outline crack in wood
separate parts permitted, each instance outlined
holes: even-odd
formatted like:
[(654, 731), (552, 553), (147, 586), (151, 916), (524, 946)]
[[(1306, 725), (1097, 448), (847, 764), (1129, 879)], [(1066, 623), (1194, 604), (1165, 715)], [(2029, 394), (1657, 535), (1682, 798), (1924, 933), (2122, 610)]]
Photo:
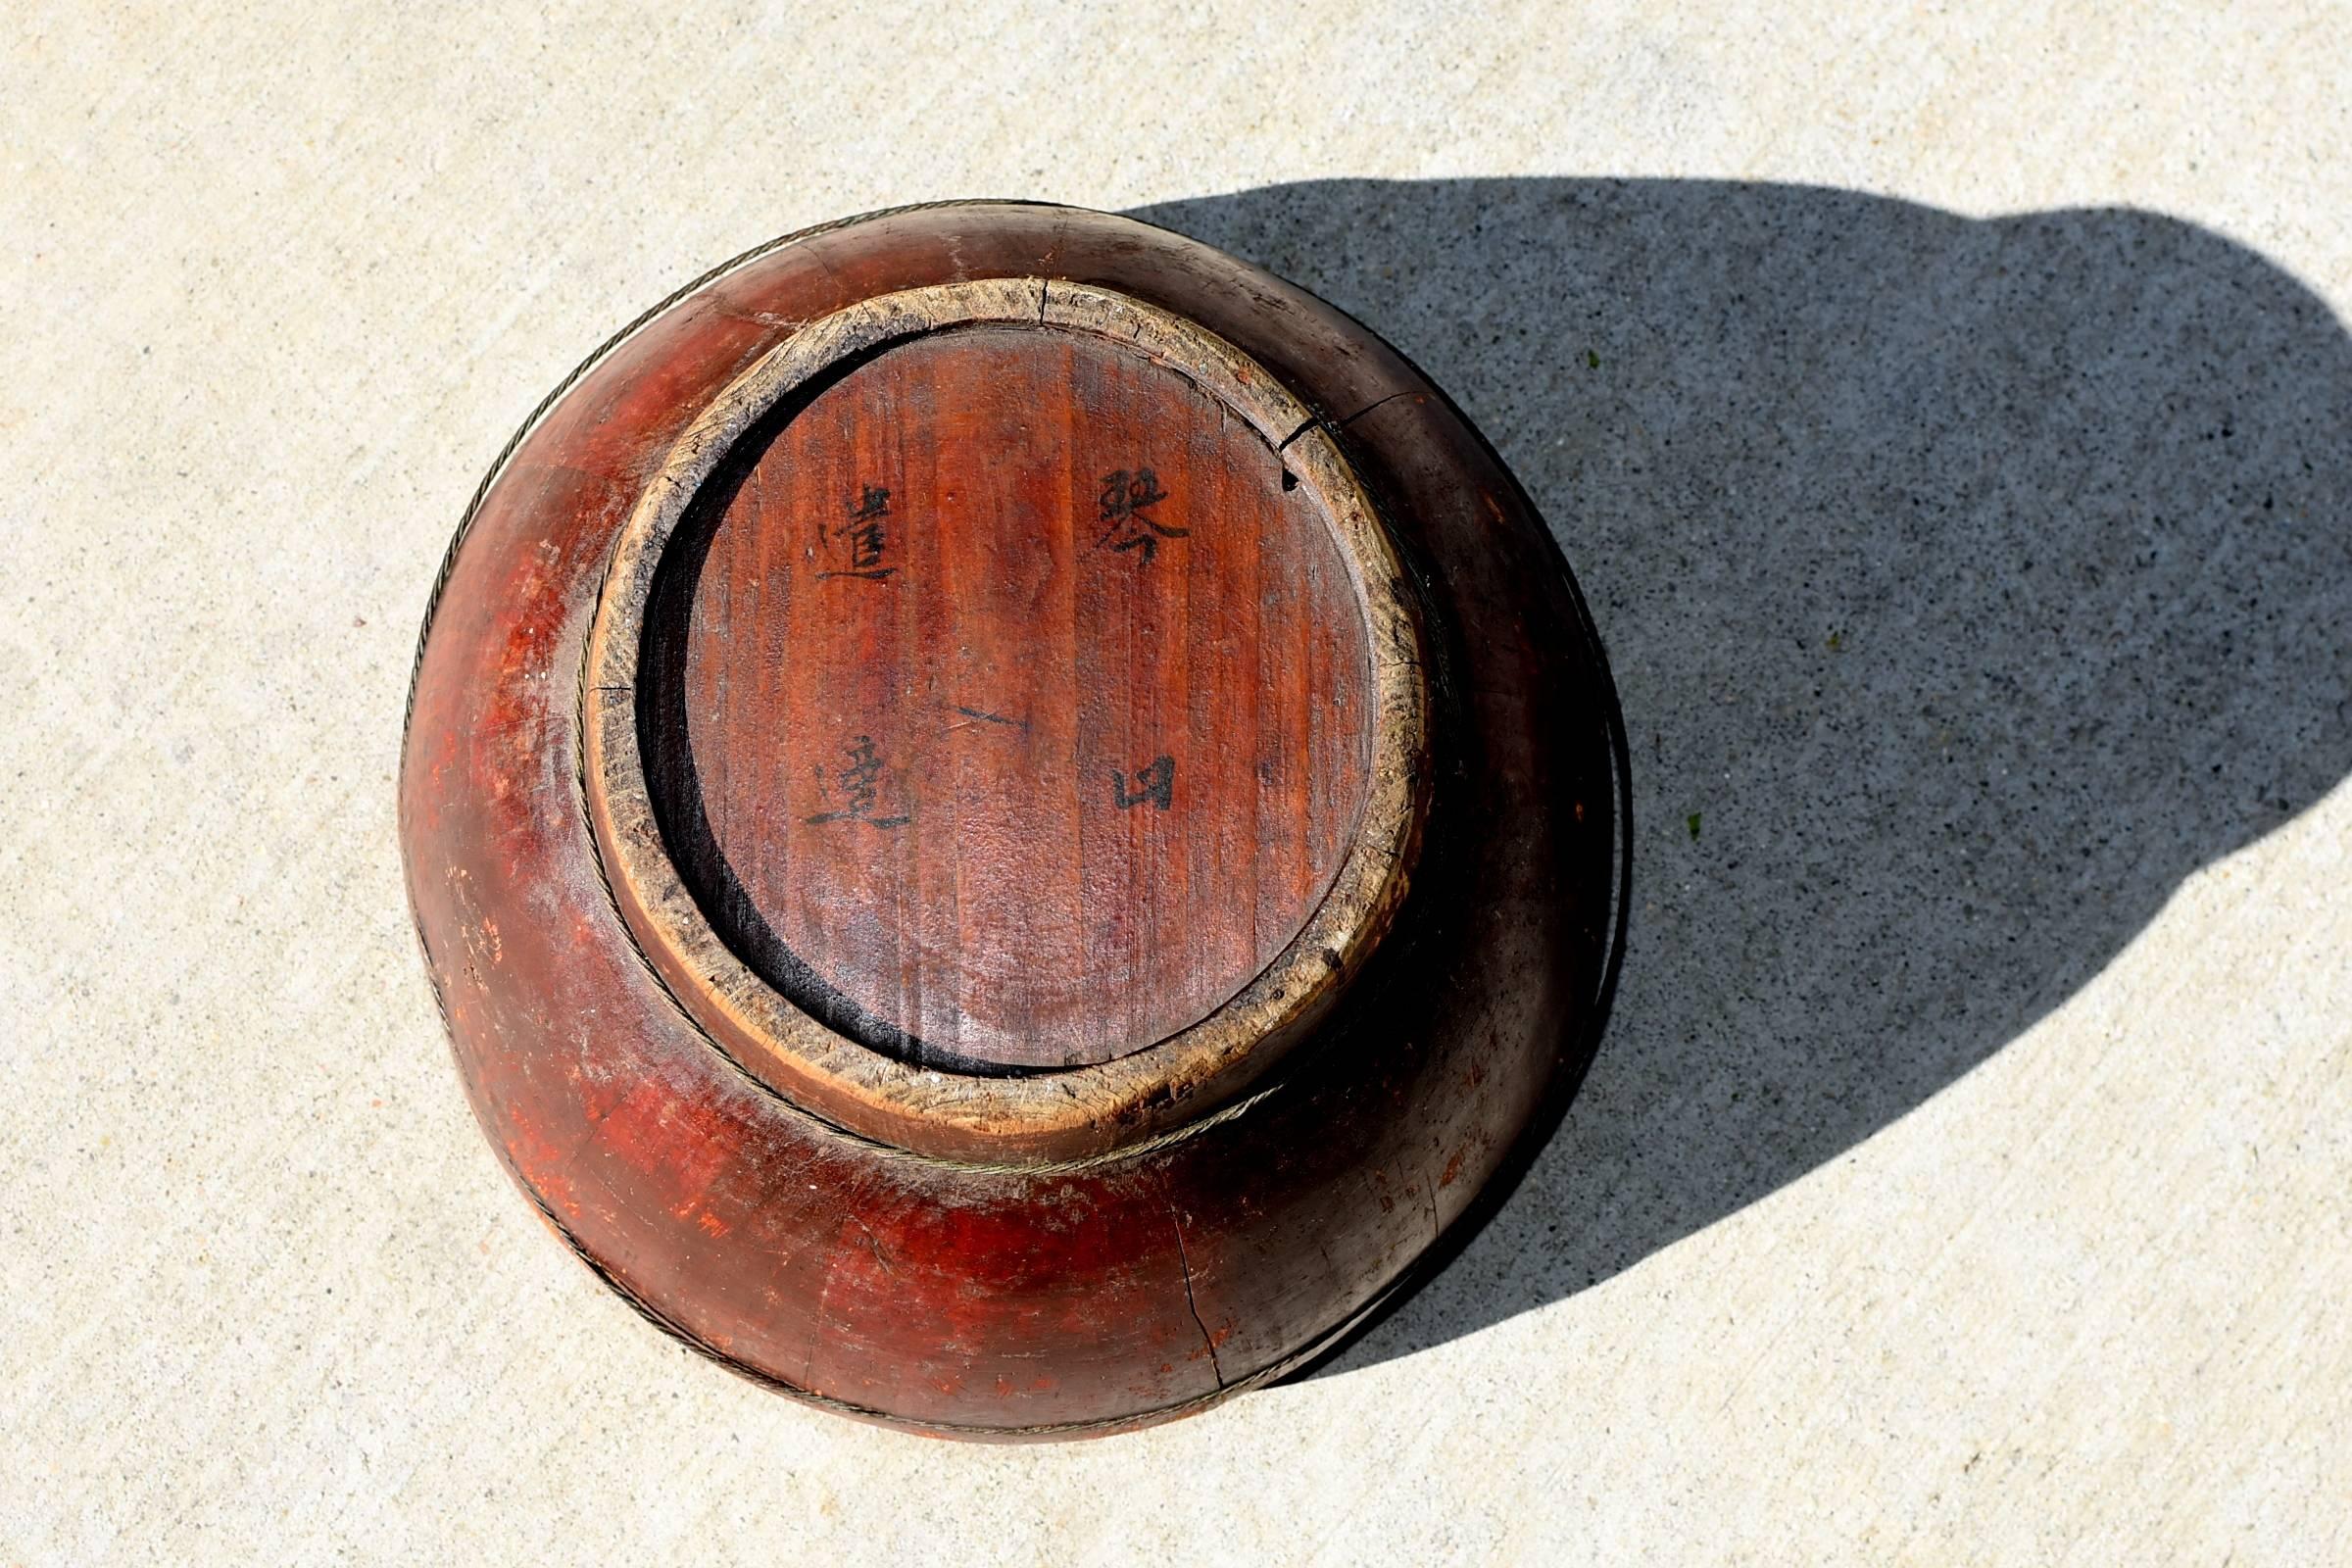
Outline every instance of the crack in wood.
[(1200, 1315), (1193, 1286), (1192, 1270), (1184, 1238), (1182, 1220), (1172, 1200), (1167, 1200), (1167, 1206), (1179, 1249), (1179, 1254), (1188, 1308), (1200, 1334), (1219, 1389), (1228, 1387), (1218, 1354), (1216, 1341)]

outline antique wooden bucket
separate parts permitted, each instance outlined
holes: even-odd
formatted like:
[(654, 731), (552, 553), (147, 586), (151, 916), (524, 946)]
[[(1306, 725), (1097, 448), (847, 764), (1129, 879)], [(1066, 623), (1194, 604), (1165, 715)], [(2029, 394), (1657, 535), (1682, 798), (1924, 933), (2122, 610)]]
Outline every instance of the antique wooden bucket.
[(1182, 1415), (1303, 1364), (1367, 1316), (1507, 1187), (1582, 1075), (1607, 1004), (1625, 899), (1625, 749), (1600, 646), (1552, 539), (1496, 457), (1441, 392), (1364, 326), (1295, 286), (1205, 246), (1127, 219), (1037, 204), (956, 203), (878, 214), (787, 237), (726, 265), (633, 324), (560, 387), (498, 462), (454, 541), (425, 617), (400, 774), (400, 825), (415, 916), (465, 1086), (493, 1147), (559, 1237), (647, 1318), (748, 1377), (827, 1408), (950, 1436), (1035, 1438), (1100, 1433)]

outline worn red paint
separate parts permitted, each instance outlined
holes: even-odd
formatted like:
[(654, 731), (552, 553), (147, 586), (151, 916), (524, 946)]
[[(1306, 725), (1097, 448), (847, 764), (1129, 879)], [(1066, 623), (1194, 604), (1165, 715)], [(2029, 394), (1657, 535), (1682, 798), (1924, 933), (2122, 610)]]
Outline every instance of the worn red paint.
[[(878, 1420), (979, 1437), (1115, 1429), (1171, 1414), (1293, 1362), (1378, 1297), (1484, 1184), (1582, 1053), (1560, 1053), (1587, 1025), (1605, 962), (1617, 815), (1605, 735), (1606, 687), (1553, 545), (1473, 431), (1425, 386), (1411, 366), (1322, 302), (1197, 245), (1128, 221), (1055, 209), (946, 208), (901, 214), (808, 238), (747, 263), (662, 313), (588, 371), (520, 446), (491, 488), (457, 558), (422, 655), (400, 782), (410, 897), (450, 1023), (460, 1076), (494, 1149), (572, 1247), (673, 1330), (750, 1374)], [(1375, 954), (1331, 1019), (1326, 1039), (1262, 1104), (1156, 1152), (1051, 1174), (916, 1158), (839, 1137), (754, 1084), (684, 1021), (632, 948), (602, 888), (577, 797), (576, 677), (607, 548), (640, 477), (715, 391), (801, 322), (878, 292), (968, 277), (1040, 272), (1117, 288), (1193, 318), (1239, 344), (1313, 408), (1345, 425), (1349, 453), (1384, 505), (1437, 610), (1446, 701), (1427, 886), (1416, 884), (1411, 945)], [(1442, 1184), (1395, 1202), (1367, 1173), (1427, 1171), (1449, 1149)], [(496, 934), (489, 963), (468, 958), (467, 931)], [(1572, 821), (1554, 802), (1590, 802)]]

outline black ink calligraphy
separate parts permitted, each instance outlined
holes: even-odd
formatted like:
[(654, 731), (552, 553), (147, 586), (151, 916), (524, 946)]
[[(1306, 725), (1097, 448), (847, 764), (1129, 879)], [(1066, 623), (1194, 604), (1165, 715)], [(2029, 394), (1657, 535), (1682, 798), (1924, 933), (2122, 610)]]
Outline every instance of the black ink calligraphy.
[(883, 520), (890, 516), (890, 489), (865, 483), (850, 509), (848, 523), (830, 532), (830, 541), (847, 543), (847, 567), (821, 571), (819, 577), (854, 577), (876, 581), (890, 577), (897, 567), (883, 564), (891, 541)]
[(1131, 809), (1147, 802), (1163, 811), (1170, 808), (1172, 802), (1172, 786), (1175, 763), (1173, 757), (1162, 755), (1135, 772), (1132, 790), (1128, 776), (1123, 770), (1111, 769), (1114, 786), (1114, 802), (1119, 809)]
[[(911, 820), (909, 814), (879, 816), (873, 814), (879, 799), (879, 781), (886, 767), (871, 737), (860, 733), (848, 751), (849, 762), (833, 776), (845, 805), (839, 808), (820, 812), (804, 819), (811, 825), (846, 820), (864, 821), (877, 828), (897, 828)], [(816, 769), (820, 791), (825, 790), (826, 774), (822, 767)]]
[(1148, 509), (1167, 499), (1153, 469), (1147, 467), (1130, 470), (1118, 470), (1104, 475), (1099, 501), (1101, 519), (1107, 525), (1098, 542), (1114, 552), (1140, 550), (1140, 561), (1146, 564), (1154, 559), (1161, 539), (1189, 537), (1189, 529), (1170, 526), (1154, 518)]

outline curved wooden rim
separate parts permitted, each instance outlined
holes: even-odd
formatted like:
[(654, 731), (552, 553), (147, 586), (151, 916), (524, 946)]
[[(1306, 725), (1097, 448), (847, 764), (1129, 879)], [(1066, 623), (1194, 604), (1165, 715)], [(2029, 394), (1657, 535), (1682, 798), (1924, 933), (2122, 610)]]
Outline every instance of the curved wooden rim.
[[(1199, 324), (1113, 290), (1030, 277), (963, 281), (877, 296), (803, 326), (720, 393), (667, 451), (616, 537), (579, 674), (584, 806), (606, 882), (642, 956), (715, 1046), (773, 1093), (853, 1134), (942, 1158), (1026, 1165), (1092, 1157), (1165, 1139), (1232, 1102), (1308, 1032), (1383, 937), (1407, 888), (1428, 803), (1427, 704), (1418, 619), (1372, 502), (1328, 430), (1258, 363)], [(1332, 886), (1290, 946), (1200, 1022), (1099, 1065), (1019, 1076), (965, 1075), (913, 1066), (832, 1031), (752, 971), (716, 935), (671, 861), (655, 817), (638, 741), (638, 668), (652, 589), (663, 549), (702, 485), (754, 422), (839, 362), (928, 333), (983, 322), (1037, 326), (1101, 335), (1189, 378), (1252, 427), (1317, 504), (1333, 530), (1364, 610), (1374, 701), (1370, 769), (1362, 811)]]

